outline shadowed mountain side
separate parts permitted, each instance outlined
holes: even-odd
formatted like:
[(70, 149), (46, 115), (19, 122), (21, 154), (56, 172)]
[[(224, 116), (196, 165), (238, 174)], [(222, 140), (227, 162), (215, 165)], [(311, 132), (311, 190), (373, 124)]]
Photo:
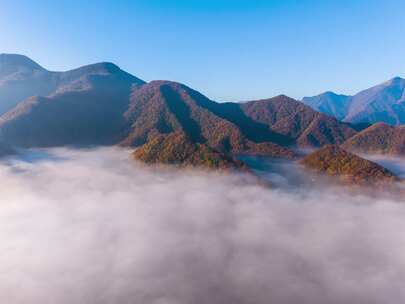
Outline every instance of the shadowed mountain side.
[(161, 86), (161, 93), (163, 98), (170, 101), (166, 103), (168, 107), (182, 127), (185, 133), (190, 137), (192, 141), (197, 143), (201, 143), (205, 142), (205, 138), (202, 136), (202, 132), (201, 127), (191, 116), (191, 105), (183, 102), (182, 97), (177, 90), (172, 89), (170, 86)]
[(24, 147), (39, 146), (54, 146), (70, 144), (74, 145), (103, 144), (114, 144), (118, 142), (124, 137), (122, 131), (126, 125), (122, 115), (128, 107), (131, 86), (134, 85), (131, 79), (117, 71), (116, 74), (103, 74), (83, 76), (71, 83), (69, 87), (65, 87), (58, 92), (48, 97), (32, 97), (0, 117), (0, 134), (2, 139), (8, 143)]
[(274, 98), (249, 102), (241, 104), (241, 108), (247, 116), (257, 122), (268, 125), (270, 129), (289, 138), (299, 146), (304, 147), (319, 147), (328, 144), (338, 144), (342, 143), (357, 132), (349, 124), (340, 122), (334, 118), (325, 115), (315, 111), (309, 107), (293, 99), (283, 95), (281, 95)]
[(351, 123), (350, 125), (355, 131), (359, 132), (364, 130), (373, 125), (367, 122), (364, 123), (354, 123), (356, 124)]
[(312, 121), (305, 129), (300, 135), (297, 139), (297, 145), (301, 147), (321, 147), (327, 144), (340, 144), (357, 133), (352, 127), (347, 124), (342, 123), (333, 118), (327, 116), (321, 115), (316, 115)]
[(256, 142), (273, 142), (284, 146), (293, 144), (293, 140), (288, 137), (271, 130), (268, 125), (258, 122), (246, 115), (242, 109), (240, 103), (234, 103), (230, 102), (224, 103), (218, 103), (209, 99), (197, 91), (188, 88), (188, 93), (200, 107), (204, 108), (218, 116), (231, 122), (239, 127), (244, 136), (245, 136), (250, 140)]
[(383, 123), (378, 123), (366, 129), (347, 140), (342, 146), (346, 149), (352, 151), (361, 153), (382, 154), (405, 156), (405, 126), (394, 127)]
[(196, 143), (189, 139), (187, 136), (180, 132), (178, 132), (165, 135), (157, 135), (141, 147), (134, 152), (134, 158), (148, 164), (158, 164), (171, 165), (183, 167), (198, 167), (212, 169), (245, 169), (243, 163), (223, 153), (217, 151), (204, 144)]
[(16, 152), (12, 147), (7, 144), (0, 142), (0, 157), (3, 157), (15, 154)]
[(360, 185), (386, 184), (393, 183), (400, 180), (391, 171), (375, 163), (348, 152), (336, 145), (328, 145), (310, 154), (300, 161), (302, 165), (317, 172), (339, 177), (342, 182), (349, 185), (353, 184)]
[(246, 136), (239, 126), (209, 110), (215, 103), (207, 99), (204, 100), (204, 107), (200, 106), (203, 102), (201, 97), (196, 101), (196, 92), (181, 84), (167, 81), (153, 81), (145, 85), (134, 89), (131, 96), (131, 103), (128, 110), (124, 115), (130, 127), (127, 138), (122, 142), (123, 145), (136, 146), (142, 145), (155, 136), (176, 132), (183, 132), (193, 143), (203, 143), (218, 151), (237, 154), (252, 153), (265, 154), (277, 157), (291, 157), (295, 154), (290, 150), (271, 142), (264, 142), (258, 143), (251, 140)]
[(205, 143), (217, 150), (238, 153), (259, 150), (264, 154), (263, 147), (279, 145), (284, 146), (295, 145), (315, 147), (331, 143), (341, 143), (356, 133), (350, 125), (314, 111), (301, 103), (285, 96), (279, 96), (268, 100), (254, 101), (243, 104), (233, 103), (217, 103), (210, 100), (198, 92), (178, 83), (166, 81), (154, 81), (134, 90), (131, 99), (131, 104), (125, 116), (131, 126), (127, 139), (123, 141), (123, 145), (140, 145), (146, 142), (150, 135), (163, 134), (181, 130), (196, 142)]

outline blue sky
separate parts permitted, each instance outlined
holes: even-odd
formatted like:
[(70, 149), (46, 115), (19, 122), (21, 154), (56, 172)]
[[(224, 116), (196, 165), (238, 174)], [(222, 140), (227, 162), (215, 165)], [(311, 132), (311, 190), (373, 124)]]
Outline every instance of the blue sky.
[(405, 56), (404, 22), (405, 1), (355, 0), (286, 0), (282, 1), (238, 0), (189, 0), (156, 1), (152, 0), (100, 0), (96, 1), (60, 0), (1, 0), (0, 5), (0, 52), (25, 54), (47, 68), (53, 70), (64, 70), (99, 61), (112, 61), (125, 70), (145, 80), (168, 79), (182, 82), (217, 100), (244, 100), (270, 97), (281, 93), (297, 98), (331, 90), (343, 93), (352, 93), (396, 76), (405, 77)]

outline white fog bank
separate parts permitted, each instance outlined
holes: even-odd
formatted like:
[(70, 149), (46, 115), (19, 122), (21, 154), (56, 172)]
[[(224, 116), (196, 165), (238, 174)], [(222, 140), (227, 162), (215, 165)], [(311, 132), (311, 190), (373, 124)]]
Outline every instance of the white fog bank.
[(126, 303), (159, 304), (282, 304), (405, 303), (405, 202), (346, 195), (343, 191), (308, 189), (302, 192), (269, 189), (255, 184), (245, 176), (208, 174), (193, 172), (162, 172), (146, 169), (129, 160), (128, 151), (109, 148), (91, 150), (58, 149), (24, 154), (21, 159), (10, 159), (0, 162), (0, 303), (17, 304)]

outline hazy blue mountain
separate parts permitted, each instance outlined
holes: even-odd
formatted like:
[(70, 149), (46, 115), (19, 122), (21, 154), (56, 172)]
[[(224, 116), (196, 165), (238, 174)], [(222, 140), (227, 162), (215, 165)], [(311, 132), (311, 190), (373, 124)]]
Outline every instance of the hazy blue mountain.
[(367, 122), (371, 123), (380, 122), (384, 122), (393, 125), (405, 124), (405, 79), (397, 77), (384, 83), (363, 91), (353, 96), (350, 107), (345, 119), (347, 121), (358, 123), (359, 122)]
[(56, 89), (57, 85), (56, 77), (55, 73), (49, 72), (27, 57), (21, 55), (7, 54), (0, 54), (0, 115), (11, 109), (19, 102), (33, 95), (47, 95)]
[(351, 100), (351, 96), (344, 95), (340, 95), (333, 92), (328, 91), (319, 95), (311, 97), (304, 97), (302, 101), (309, 106), (316, 110), (320, 112), (328, 115), (333, 116), (340, 120), (343, 120), (347, 114), (348, 109)]
[(52, 72), (47, 70), (27, 57), (22, 55), (12, 54), (0, 54), (0, 116), (13, 108), (20, 102), (32, 96), (40, 96), (47, 97), (53, 94), (65, 92), (89, 89), (94, 81), (101, 81), (95, 79), (111, 74), (120, 72), (122, 80), (126, 80), (135, 83), (143, 83), (143, 81), (121, 70), (113, 64), (109, 63), (99, 63), (82, 67), (77, 69), (65, 72)]
[(305, 97), (302, 101), (314, 109), (326, 114), (332, 115), (341, 120), (352, 123), (369, 123), (384, 122), (388, 124), (395, 125), (405, 124), (405, 79), (396, 77), (388, 81), (360, 92), (353, 96), (338, 95), (332, 92), (328, 92), (314, 97)]
[(45, 70), (39, 65), (26, 56), (14, 54), (0, 54), (0, 78), (2, 79), (5, 77), (15, 78), (19, 75), (28, 74), (32, 73), (34, 71), (41, 71)]

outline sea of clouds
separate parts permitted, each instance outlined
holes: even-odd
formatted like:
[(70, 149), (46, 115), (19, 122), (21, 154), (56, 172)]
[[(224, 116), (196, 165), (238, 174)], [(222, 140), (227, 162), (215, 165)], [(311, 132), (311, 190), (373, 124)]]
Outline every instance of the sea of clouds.
[(233, 174), (222, 175), (190, 171), (171, 171), (145, 168), (131, 160), (128, 151), (115, 148), (99, 148), (89, 150), (59, 149), (31, 151), (14, 158), (3, 160), (0, 165), (0, 303), (17, 304), (123, 303), (162, 304), (269, 304), (309, 304), (372, 303), (396, 304), (405, 302), (405, 201), (347, 193), (343, 190), (323, 187), (290, 191), (287, 186), (272, 190), (246, 176)]

